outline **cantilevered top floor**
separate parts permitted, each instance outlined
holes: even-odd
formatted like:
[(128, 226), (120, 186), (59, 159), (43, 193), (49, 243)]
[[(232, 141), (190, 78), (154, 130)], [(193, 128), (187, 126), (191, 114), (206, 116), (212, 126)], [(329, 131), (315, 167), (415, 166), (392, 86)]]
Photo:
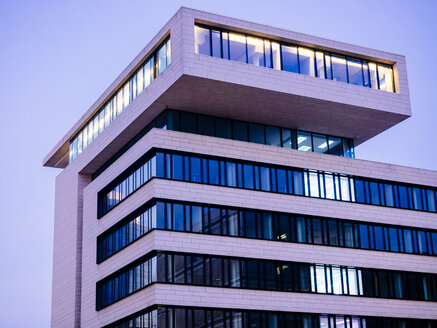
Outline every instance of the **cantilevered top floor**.
[(103, 164), (144, 128), (166, 108), (230, 118), (237, 120), (270, 125), (353, 139), (356, 146), (411, 116), (409, 93), (405, 60), (403, 56), (307, 35), (218, 15), (185, 8), (181, 8), (57, 144), (43, 160), (45, 166), (63, 168), (80, 156), (82, 151), (94, 152), (98, 163)]

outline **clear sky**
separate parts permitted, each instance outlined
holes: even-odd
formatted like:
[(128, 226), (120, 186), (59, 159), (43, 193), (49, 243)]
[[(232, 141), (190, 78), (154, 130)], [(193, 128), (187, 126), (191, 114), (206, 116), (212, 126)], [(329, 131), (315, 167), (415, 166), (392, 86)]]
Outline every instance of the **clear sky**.
[(387, 0), (357, 1), (351, 0), (289, 1), (235, 1), (169, 1), (96, 0), (92, 1), (0, 0), (0, 145), (2, 150), (0, 165), (0, 327), (49, 327), (50, 313), (54, 197), (55, 176), (61, 171), (41, 166), (42, 159), (176, 11), (181, 5), (185, 6), (368, 47), (406, 55), (413, 117), (357, 148), (356, 153), (358, 158), (437, 170), (437, 87), (437, 66), (430, 61), (437, 52), (436, 32), (437, 28), (437, 0)]

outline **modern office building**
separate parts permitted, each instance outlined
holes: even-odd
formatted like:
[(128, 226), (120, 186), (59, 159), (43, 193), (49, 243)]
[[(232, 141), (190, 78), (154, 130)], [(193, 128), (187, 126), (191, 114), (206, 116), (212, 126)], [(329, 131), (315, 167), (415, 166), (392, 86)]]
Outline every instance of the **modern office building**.
[(56, 181), (52, 308), (52, 327), (231, 328), (310, 328), (437, 327), (437, 172), (355, 159), (353, 148), (411, 116), (405, 57), (398, 55), (185, 8), (180, 9), (42, 161), (45, 166), (63, 169)]

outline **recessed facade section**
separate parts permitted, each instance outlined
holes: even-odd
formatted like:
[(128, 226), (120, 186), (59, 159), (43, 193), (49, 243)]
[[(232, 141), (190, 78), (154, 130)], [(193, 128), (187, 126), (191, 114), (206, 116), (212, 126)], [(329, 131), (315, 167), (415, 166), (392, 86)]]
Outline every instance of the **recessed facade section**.
[(207, 328), (304, 328), (437, 327), (437, 269), (437, 172), (354, 159), (356, 146), (411, 116), (405, 57), (195, 10), (181, 8), (44, 159), (44, 165), (63, 169), (56, 180), (52, 310), (52, 327)]

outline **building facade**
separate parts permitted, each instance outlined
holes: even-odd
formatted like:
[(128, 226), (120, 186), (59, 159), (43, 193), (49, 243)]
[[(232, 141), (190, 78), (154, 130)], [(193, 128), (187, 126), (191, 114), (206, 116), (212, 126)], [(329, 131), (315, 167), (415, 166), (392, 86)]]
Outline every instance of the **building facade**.
[(43, 165), (62, 169), (56, 180), (52, 307), (52, 327), (62, 327), (285, 328), (437, 327), (437, 172), (355, 159), (353, 148), (411, 116), (405, 58), (402, 56), (189, 9), (181, 8), (43, 160)]

